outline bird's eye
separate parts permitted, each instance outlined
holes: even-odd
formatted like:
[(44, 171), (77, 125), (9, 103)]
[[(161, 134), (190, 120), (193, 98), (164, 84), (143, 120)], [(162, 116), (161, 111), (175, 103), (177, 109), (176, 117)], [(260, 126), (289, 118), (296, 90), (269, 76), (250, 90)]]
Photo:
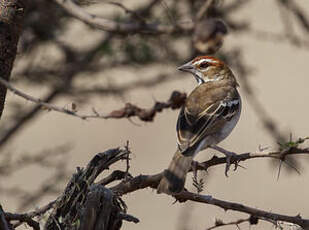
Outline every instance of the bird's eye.
[(205, 69), (209, 66), (207, 62), (202, 62), (204, 63), (201, 63), (199, 67), (203, 69)]

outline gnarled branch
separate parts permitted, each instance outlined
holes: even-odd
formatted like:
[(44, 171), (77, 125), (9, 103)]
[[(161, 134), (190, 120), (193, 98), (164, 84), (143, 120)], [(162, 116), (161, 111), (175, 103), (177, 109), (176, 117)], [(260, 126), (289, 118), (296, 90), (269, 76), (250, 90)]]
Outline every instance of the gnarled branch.
[(11, 85), (8, 81), (0, 77), (0, 83), (6, 87), (15, 94), (40, 106), (45, 109), (62, 113), (83, 119), (98, 118), (103, 119), (118, 118), (127, 118), (135, 116), (139, 118), (140, 120), (145, 121), (152, 121), (156, 113), (160, 112), (165, 109), (169, 108), (173, 109), (177, 109), (181, 107), (185, 102), (186, 98), (186, 94), (177, 91), (173, 91), (168, 101), (166, 102), (156, 102), (152, 108), (148, 109), (144, 109), (134, 105), (128, 102), (123, 109), (115, 110), (109, 113), (104, 115), (99, 113), (93, 108), (93, 114), (81, 114), (74, 110), (66, 109), (68, 108), (61, 107), (45, 102), (42, 100), (25, 93)]

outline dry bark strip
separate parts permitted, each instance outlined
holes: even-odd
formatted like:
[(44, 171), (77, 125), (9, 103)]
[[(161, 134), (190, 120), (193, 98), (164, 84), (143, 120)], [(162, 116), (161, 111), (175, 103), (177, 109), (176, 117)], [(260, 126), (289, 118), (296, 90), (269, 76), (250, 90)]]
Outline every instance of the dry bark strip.
[(128, 148), (121, 149), (119, 148), (108, 150), (102, 153), (97, 153), (89, 163), (85, 169), (77, 169), (77, 172), (73, 175), (64, 192), (57, 200), (53, 210), (48, 219), (45, 226), (45, 230), (58, 230), (63, 229), (78, 230), (119, 230), (122, 224), (122, 220), (131, 221), (136, 223), (138, 220), (130, 215), (126, 214), (126, 205), (121, 199), (110, 190), (99, 184), (94, 184), (94, 181), (98, 175), (112, 164), (120, 160), (125, 160), (129, 153)]

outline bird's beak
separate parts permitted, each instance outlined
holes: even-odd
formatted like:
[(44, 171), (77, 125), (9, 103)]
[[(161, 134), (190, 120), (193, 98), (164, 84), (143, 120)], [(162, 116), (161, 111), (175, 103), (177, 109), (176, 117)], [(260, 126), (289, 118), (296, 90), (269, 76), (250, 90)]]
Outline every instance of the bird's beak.
[(193, 74), (199, 85), (200, 84), (204, 82), (204, 81), (202, 77), (201, 77), (199, 72), (197, 71), (196, 70), (192, 64), (192, 61), (189, 62), (179, 67), (178, 66), (178, 70), (186, 72), (189, 72)]
[(178, 66), (178, 70), (186, 72), (190, 72), (193, 73), (194, 68), (192, 64), (192, 61), (189, 62), (179, 67)]

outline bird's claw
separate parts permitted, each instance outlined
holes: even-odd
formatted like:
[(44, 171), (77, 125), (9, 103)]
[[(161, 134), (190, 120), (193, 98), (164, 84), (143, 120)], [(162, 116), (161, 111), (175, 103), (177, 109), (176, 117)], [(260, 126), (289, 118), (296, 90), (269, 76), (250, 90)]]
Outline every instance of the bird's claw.
[[(225, 172), (225, 176), (228, 177), (228, 172), (230, 168), (231, 164), (231, 159), (237, 155), (236, 153), (228, 151), (218, 146), (214, 145), (213, 145), (209, 147), (211, 147), (211, 148), (216, 150), (222, 153), (226, 156), (226, 163)], [(237, 168), (238, 166), (238, 161), (236, 160), (232, 163), (235, 164), (234, 172)]]
[[(230, 170), (231, 162), (232, 159), (235, 155), (236, 157), (236, 154), (232, 152), (225, 152), (224, 154), (226, 157), (226, 163), (225, 172), (225, 176), (228, 177), (228, 171)], [(238, 162), (236, 161), (232, 163), (235, 165), (234, 170), (235, 172), (238, 166)]]

